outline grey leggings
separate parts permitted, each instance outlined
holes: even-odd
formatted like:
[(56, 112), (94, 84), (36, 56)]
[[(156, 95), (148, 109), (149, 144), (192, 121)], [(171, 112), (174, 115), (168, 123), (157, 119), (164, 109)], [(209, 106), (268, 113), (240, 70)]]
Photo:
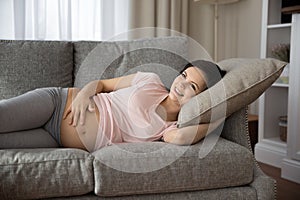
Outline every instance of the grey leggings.
[(67, 88), (62, 88), (52, 87), (50, 88), (42, 88), (34, 90), (13, 98), (5, 100), (0, 100), (0, 133), (5, 133), (39, 128), (43, 127), (59, 144), (61, 147), (60, 136), (60, 129), (62, 117), (66, 102), (68, 90)]

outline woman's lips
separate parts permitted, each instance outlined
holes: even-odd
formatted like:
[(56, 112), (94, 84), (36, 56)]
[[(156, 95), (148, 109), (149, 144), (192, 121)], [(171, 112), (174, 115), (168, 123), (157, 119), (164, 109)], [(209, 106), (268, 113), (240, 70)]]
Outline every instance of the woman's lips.
[(183, 96), (183, 94), (179, 91), (177, 87), (174, 88), (176, 89), (174, 89), (176, 94), (179, 96)]

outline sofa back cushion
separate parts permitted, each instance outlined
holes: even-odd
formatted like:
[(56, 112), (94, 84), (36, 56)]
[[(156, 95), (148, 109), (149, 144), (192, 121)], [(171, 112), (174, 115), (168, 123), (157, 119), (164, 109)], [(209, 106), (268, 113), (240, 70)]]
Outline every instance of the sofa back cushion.
[(1, 40), (0, 45), (0, 99), (7, 99), (21, 94), (33, 89), (41, 87), (59, 86), (64, 87), (72, 86), (73, 56), (73, 45), (69, 42), (45, 41), (7, 41)]
[(91, 80), (112, 78), (141, 71), (153, 72), (159, 75), (162, 80), (167, 87), (170, 87), (173, 80), (181, 70), (186, 62), (188, 45), (187, 38), (175, 36), (173, 37), (165, 37), (144, 39), (127, 41), (88, 42), (84, 41), (74, 43), (75, 79), (74, 87), (82, 87)]

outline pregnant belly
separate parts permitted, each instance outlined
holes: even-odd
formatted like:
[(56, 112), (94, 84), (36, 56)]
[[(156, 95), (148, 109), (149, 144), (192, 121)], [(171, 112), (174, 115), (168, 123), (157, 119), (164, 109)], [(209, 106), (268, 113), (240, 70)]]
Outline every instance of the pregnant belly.
[[(99, 112), (97, 108), (97, 106), (95, 106), (95, 112), (86, 111), (86, 117), (84, 125), (79, 124), (75, 127), (69, 124), (70, 120), (69, 116), (65, 119), (62, 120), (61, 127), (61, 142), (64, 147), (74, 148), (78, 148), (90, 151), (90, 152), (93, 151), (97, 137), (98, 126), (99, 122)], [(68, 95), (64, 113), (65, 113), (67, 108), (72, 104), (73, 96), (74, 96), (78, 93), (79, 89), (75, 88), (70, 88), (68, 91)]]

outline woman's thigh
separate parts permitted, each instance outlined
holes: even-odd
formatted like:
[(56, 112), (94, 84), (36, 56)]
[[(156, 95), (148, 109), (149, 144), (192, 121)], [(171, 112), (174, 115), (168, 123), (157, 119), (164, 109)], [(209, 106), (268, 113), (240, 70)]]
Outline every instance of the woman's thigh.
[(42, 127), (50, 118), (55, 108), (55, 103), (53, 102), (53, 98), (47, 91), (48, 88), (40, 88), (26, 93), (19, 96), (15, 97), (5, 100), (0, 100), (0, 132), (9, 132), (25, 130), (37, 128)]

